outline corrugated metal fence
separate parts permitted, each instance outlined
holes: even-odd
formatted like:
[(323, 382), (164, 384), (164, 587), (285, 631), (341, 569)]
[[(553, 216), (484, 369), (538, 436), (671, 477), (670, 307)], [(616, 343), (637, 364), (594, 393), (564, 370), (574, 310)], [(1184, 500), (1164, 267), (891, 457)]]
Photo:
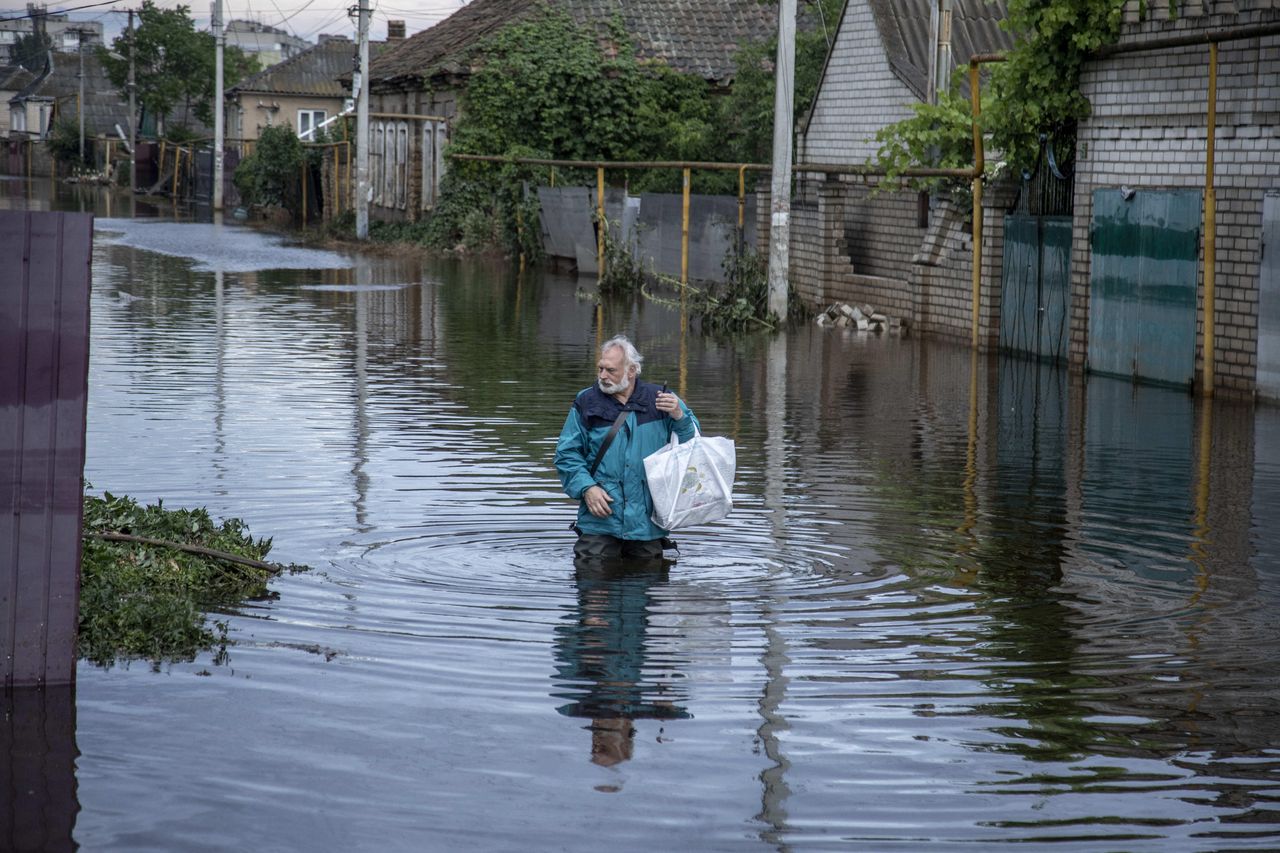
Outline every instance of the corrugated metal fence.
[(0, 646), (0, 680), (5, 687), (73, 682), (78, 604), (87, 385), (90, 271), (93, 225), (92, 214), (0, 211), (0, 244), (7, 258), (0, 273)]

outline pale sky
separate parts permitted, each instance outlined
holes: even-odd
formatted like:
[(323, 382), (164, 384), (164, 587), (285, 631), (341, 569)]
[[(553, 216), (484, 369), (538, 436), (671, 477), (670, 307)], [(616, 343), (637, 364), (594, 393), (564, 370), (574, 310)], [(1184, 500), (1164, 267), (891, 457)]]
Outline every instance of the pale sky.
[[(322, 33), (355, 37), (355, 18), (348, 16), (348, 10), (355, 8), (357, 0), (224, 0), (224, 20), (249, 19), (273, 26), (312, 42)], [(466, 0), (371, 0), (372, 10), (370, 37), (375, 40), (385, 39), (388, 19), (405, 20), (407, 34), (412, 35), (439, 22), (466, 4)], [(61, 3), (46, 2), (49, 13), (67, 12), (73, 20), (102, 22), (108, 43), (127, 25), (127, 10), (141, 8), (141, 0), (102, 3), (101, 0), (67, 0)], [(161, 8), (188, 7), (198, 29), (208, 29), (212, 4), (206, 0), (184, 3), (173, 0), (155, 0)], [(0, 19), (27, 14), (27, 0), (0, 0)]]

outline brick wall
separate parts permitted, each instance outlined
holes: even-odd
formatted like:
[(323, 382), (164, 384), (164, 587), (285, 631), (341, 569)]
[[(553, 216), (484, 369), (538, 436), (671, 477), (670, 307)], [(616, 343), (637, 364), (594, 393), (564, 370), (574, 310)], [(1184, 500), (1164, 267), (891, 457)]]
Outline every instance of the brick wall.
[[(1092, 115), (1079, 128), (1070, 315), (1072, 365), (1083, 365), (1087, 357), (1090, 271), (1089, 238), (1093, 190), (1124, 185), (1141, 189), (1202, 189), (1205, 181), (1206, 118), (1209, 47), (1194, 46), (1112, 56), (1085, 65), (1080, 88), (1092, 105)], [(1258, 297), (1262, 204), (1265, 191), (1280, 187), (1280, 36), (1221, 43), (1219, 52), (1215, 185), (1217, 206), (1216, 322), (1215, 371), (1217, 387), (1251, 393), (1256, 375)], [(1211, 28), (1280, 22), (1280, 11), (1271, 0), (1200, 0), (1188, 4), (1173, 21), (1161, 9), (1140, 20), (1136, 0), (1126, 3), (1122, 43), (1131, 44)], [(1203, 270), (1198, 284), (1197, 381), (1203, 364)]]
[(848, 2), (832, 49), (820, 88), (797, 149), (797, 158), (803, 162), (845, 164), (861, 164), (877, 152), (874, 133), (883, 127), (912, 115), (910, 105), (917, 100), (913, 93), (892, 71), (870, 9), (865, 2)]
[[(927, 230), (914, 227), (915, 192), (882, 193), (869, 201), (900, 209), (912, 206), (912, 228), (903, 230), (889, 249), (896, 258), (909, 251), (909, 258), (897, 275), (863, 274), (849, 258), (844, 241), (850, 206), (868, 204), (866, 188), (829, 176), (823, 181), (804, 181), (792, 206), (789, 277), (796, 294), (808, 307), (818, 309), (835, 303), (868, 304), (889, 316), (904, 318), (918, 331), (969, 341), (972, 335), (972, 261), (971, 210), (945, 201), (934, 207)], [(1003, 217), (1016, 198), (1017, 184), (989, 187), (984, 195), (983, 272), (980, 288), (979, 341), (984, 349), (998, 345), (1003, 247)], [(769, 197), (766, 188), (758, 189), (758, 210), (768, 210)], [(762, 221), (762, 251), (768, 252), (767, 232)]]

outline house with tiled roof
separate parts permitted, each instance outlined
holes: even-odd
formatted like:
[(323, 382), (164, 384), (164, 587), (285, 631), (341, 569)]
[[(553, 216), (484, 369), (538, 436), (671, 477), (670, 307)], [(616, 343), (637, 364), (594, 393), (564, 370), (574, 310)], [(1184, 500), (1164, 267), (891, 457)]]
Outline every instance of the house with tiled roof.
[[(347, 106), (349, 95), (340, 82), (340, 77), (351, 72), (355, 60), (356, 44), (350, 39), (338, 36), (322, 36), (318, 44), (247, 78), (227, 90), (226, 99), (228, 136), (233, 139), (256, 140), (264, 128), (271, 125), (287, 124), (305, 138), (325, 121), (341, 113)], [(371, 53), (376, 54), (386, 43), (371, 43)]]
[[(10, 78), (16, 82), (25, 79), (27, 83), (7, 99), (10, 137), (18, 136), (40, 139), (47, 137), (54, 121), (60, 119), (78, 122), (78, 109), (83, 108), (85, 133), (90, 138), (102, 135), (115, 136), (117, 124), (127, 132), (128, 124), (128, 103), (109, 80), (96, 52), (87, 50), (82, 55), (50, 52), (51, 62), (40, 75), (14, 73)], [(84, 98), (82, 108), (80, 104), (80, 71), (83, 58)]]
[[(958, 335), (969, 333), (968, 267), (961, 267), (968, 247), (964, 233), (966, 212), (914, 191), (886, 191), (850, 174), (799, 171), (792, 209), (790, 280), (803, 300), (815, 306), (844, 302), (870, 305), (926, 329)], [(967, 66), (972, 55), (1000, 52), (1012, 45), (1012, 37), (999, 26), (1007, 11), (1003, 0), (847, 0), (813, 105), (797, 130), (796, 162), (859, 167), (875, 157), (879, 146), (874, 135), (884, 127), (912, 116), (914, 103), (930, 102), (933, 92), (948, 85), (956, 68)]]
[(7, 136), (11, 125), (9, 101), (34, 81), (36, 76), (26, 69), (19, 66), (0, 67), (0, 110), (0, 136)]
[[(698, 75), (715, 88), (728, 89), (735, 75), (734, 55), (745, 42), (768, 40), (776, 30), (777, 5), (759, 0), (647, 0), (641, 3), (612, 0), (473, 0), (445, 20), (387, 49), (371, 63), (370, 110), (383, 116), (371, 122), (372, 177), (375, 215), (414, 218), (434, 204), (436, 186), (444, 165), (440, 154), (447, 138), (447, 124), (458, 116), (460, 98), (484, 40), (508, 25), (552, 9), (561, 10), (579, 24), (596, 29), (606, 50), (614, 23), (630, 37), (637, 59), (662, 64), (676, 71)], [(440, 117), (445, 121), (385, 118), (385, 114)]]

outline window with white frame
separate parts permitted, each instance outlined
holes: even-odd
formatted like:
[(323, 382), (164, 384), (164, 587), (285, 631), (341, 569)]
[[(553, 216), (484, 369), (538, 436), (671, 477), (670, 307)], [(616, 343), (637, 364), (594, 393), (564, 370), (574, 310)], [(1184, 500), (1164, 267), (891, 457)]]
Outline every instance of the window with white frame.
[(313, 141), (312, 134), (326, 119), (326, 110), (298, 110), (297, 125), (297, 132), (299, 137), (306, 141)]

